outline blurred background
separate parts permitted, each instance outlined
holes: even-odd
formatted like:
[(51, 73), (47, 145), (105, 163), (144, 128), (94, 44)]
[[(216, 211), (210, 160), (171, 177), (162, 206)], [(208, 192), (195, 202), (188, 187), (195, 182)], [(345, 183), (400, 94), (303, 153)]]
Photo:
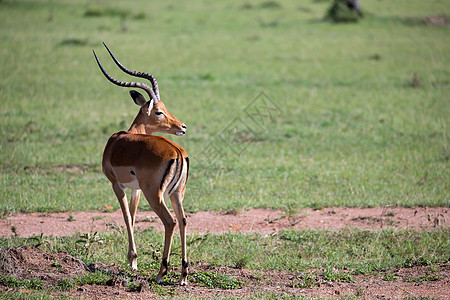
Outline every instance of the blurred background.
[[(92, 55), (93, 48), (108, 72), (119, 80), (136, 80), (118, 70), (103, 47), (104, 41), (124, 65), (131, 69), (151, 73), (158, 79), (162, 99), (169, 111), (189, 126), (186, 137), (168, 137), (186, 149), (191, 159), (191, 169), (185, 201), (185, 210), (236, 210), (261, 207), (294, 211), (303, 207), (400, 205), (405, 206), (449, 206), (450, 184), (449, 160), (450, 6), (449, 1), (431, 0), (361, 0), (359, 11), (346, 10), (343, 4), (331, 0), (211, 1), (28, 1), (1, 0), (0, 5), (0, 209), (4, 215), (12, 212), (98, 210), (108, 206), (120, 208), (107, 180), (101, 171), (102, 152), (108, 138), (115, 132), (128, 129), (138, 111), (126, 89), (112, 85), (101, 74)], [(141, 201), (141, 209), (151, 209), (145, 201)]]

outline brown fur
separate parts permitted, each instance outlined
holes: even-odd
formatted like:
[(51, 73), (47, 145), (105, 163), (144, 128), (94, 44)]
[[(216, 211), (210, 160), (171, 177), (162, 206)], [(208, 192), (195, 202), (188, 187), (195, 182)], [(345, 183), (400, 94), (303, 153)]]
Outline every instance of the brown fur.
[[(167, 110), (160, 100), (152, 108), (150, 102), (134, 101), (142, 106), (128, 132), (123, 131), (113, 134), (108, 141), (103, 154), (102, 168), (104, 173), (111, 183), (114, 191), (119, 201), (127, 228), (129, 242), (128, 259), (131, 266), (137, 269), (137, 256), (133, 231), (136, 213), (141, 191), (142, 190), (150, 205), (163, 222), (165, 229), (165, 243), (162, 263), (157, 278), (157, 282), (161, 282), (163, 276), (167, 273), (168, 265), (163, 262), (168, 262), (175, 223), (175, 219), (164, 204), (163, 194), (169, 195), (176, 216), (180, 225), (180, 231), (182, 246), (182, 261), (187, 261), (186, 240), (186, 218), (182, 204), (186, 186), (189, 165), (187, 152), (180, 146), (164, 137), (152, 135), (156, 132), (170, 133), (180, 135), (185, 134), (186, 126), (171, 114)], [(180, 281), (183, 286), (187, 283), (188, 264), (183, 264)], [(132, 197), (129, 205), (124, 191), (127, 187), (132, 189)], [(136, 97), (136, 91), (131, 95)]]

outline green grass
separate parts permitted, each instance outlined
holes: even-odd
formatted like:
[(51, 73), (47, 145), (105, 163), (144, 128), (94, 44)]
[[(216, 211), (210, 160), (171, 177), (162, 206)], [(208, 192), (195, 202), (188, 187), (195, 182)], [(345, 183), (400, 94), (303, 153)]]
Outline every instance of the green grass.
[[(353, 274), (368, 274), (388, 268), (401, 267), (426, 266), (449, 261), (450, 233), (446, 228), (432, 232), (419, 232), (407, 230), (384, 230), (377, 232), (354, 230), (347, 230), (336, 232), (303, 230), (299, 231), (286, 231), (272, 236), (232, 234), (214, 235), (192, 235), (188, 237), (189, 260), (195, 270), (196, 264), (201, 262), (212, 267), (217, 266), (241, 267), (252, 270), (274, 270), (303, 271), (311, 269), (324, 269), (323, 276), (340, 280), (346, 280), (332, 269), (345, 270)], [(45, 251), (65, 251), (89, 264), (97, 261), (114, 262), (128, 270), (126, 259), (127, 243), (127, 233), (119, 231), (113, 233), (97, 235), (103, 243), (92, 243), (89, 248), (79, 243), (80, 235), (59, 238), (51, 237), (40, 237), (40, 248)], [(163, 234), (150, 230), (136, 232), (136, 239), (138, 246), (138, 264), (143, 276), (155, 276), (160, 264), (163, 242)], [(1, 238), (0, 247), (32, 246), (39, 243), (35, 238)], [(179, 239), (175, 238), (171, 259), (171, 264), (175, 266), (181, 264)], [(207, 281), (204, 274), (197, 274), (198, 281)], [(246, 265), (236, 265), (246, 256)]]
[(228, 276), (227, 275), (200, 271), (202, 272), (197, 272), (192, 275), (190, 279), (191, 281), (203, 286), (210, 288), (229, 289), (235, 289), (241, 287), (243, 283)]
[(4, 286), (11, 287), (17, 289), (21, 288), (26, 289), (33, 289), (38, 290), (42, 289), (42, 284), (41, 280), (37, 279), (26, 280), (15, 278), (17, 277), (11, 276), (5, 276), (0, 278), (0, 284)]
[[(292, 279), (287, 285), (298, 288), (314, 287), (326, 282), (355, 282), (354, 276), (360, 274), (373, 274), (387, 281), (398, 280), (394, 273), (397, 268), (408, 268), (416, 266), (427, 266), (428, 272), (416, 278), (404, 278), (409, 282), (439, 281), (439, 263), (449, 262), (450, 234), (448, 228), (430, 232), (421, 232), (406, 230), (384, 230), (377, 232), (354, 230), (335, 232), (303, 230), (299, 231), (287, 231), (267, 236), (258, 234), (246, 235), (239, 234), (207, 235), (198, 236), (194, 235), (188, 237), (190, 269), (189, 282), (212, 289), (235, 289), (248, 284), (244, 278), (218, 271), (221, 266), (236, 268), (236, 262), (246, 255), (245, 269), (259, 271), (263, 274), (265, 270), (294, 272)], [(131, 270), (126, 263), (127, 236), (125, 232), (119, 231), (97, 235), (104, 243), (94, 243), (88, 248), (78, 243), (79, 235), (58, 238), (52, 237), (40, 237), (40, 249), (44, 251), (65, 251), (87, 263), (102, 262), (109, 265), (114, 264), (125, 270), (119, 275), (128, 281), (127, 289), (139, 289), (142, 283), (160, 295), (170, 295), (173, 291), (172, 286), (178, 282), (179, 274), (178, 267), (181, 261), (179, 241), (176, 237), (170, 261), (172, 266), (162, 285), (157, 285), (154, 281), (160, 265), (163, 235), (152, 230), (141, 231), (137, 230), (136, 237), (138, 252), (138, 271)], [(67, 291), (80, 286), (92, 284), (104, 285), (115, 276), (104, 271), (98, 271), (62, 280), (52, 287), (47, 287), (38, 279), (24, 280), (7, 276), (0, 278), (0, 284), (14, 289), (23, 288), (39, 291)], [(35, 246), (38, 241), (34, 238), (0, 238), (0, 247)]]
[[(99, 4), (86, 1), (22, 1), (2, 0), (0, 4), (0, 66), (2, 77), (0, 84), (0, 208), (3, 212), (93, 210), (106, 205), (119, 207), (108, 182), (101, 172), (100, 162), (104, 145), (113, 132), (128, 129), (137, 111), (126, 90), (113, 86), (102, 76), (95, 63), (91, 50), (95, 49), (108, 72), (122, 80), (132, 80), (115, 68), (100, 42), (105, 41), (121, 61), (130, 68), (157, 75), (162, 98), (169, 110), (188, 126), (187, 136), (171, 138), (188, 150), (192, 165), (185, 203), (186, 210), (220, 210), (265, 207), (289, 210), (312, 206), (449, 206), (450, 174), (449, 118), (450, 48), (448, 28), (426, 22), (428, 16), (450, 15), (450, 8), (445, 1), (365, 1), (362, 8), (368, 13), (360, 23), (339, 25), (320, 21), (329, 5), (327, 1), (271, 1), (264, 4), (253, 1), (243, 3), (230, 1), (182, 3), (171, 1), (152, 3), (141, 0), (131, 7), (125, 0)], [(278, 108), (271, 116), (259, 120), (260, 127), (245, 113), (266, 108), (259, 102), (253, 102), (262, 91)], [(234, 139), (229, 134), (225, 136), (239, 156), (219, 136), (236, 120), (244, 135)], [(219, 150), (224, 157), (216, 160), (212, 149)], [(141, 208), (149, 210), (149, 205), (142, 201)]]

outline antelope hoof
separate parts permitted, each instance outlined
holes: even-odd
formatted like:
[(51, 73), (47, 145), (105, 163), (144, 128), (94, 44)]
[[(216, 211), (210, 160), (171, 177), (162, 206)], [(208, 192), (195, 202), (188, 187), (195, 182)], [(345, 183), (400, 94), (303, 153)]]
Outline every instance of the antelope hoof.
[(156, 278), (156, 282), (159, 284), (163, 283), (162, 282), (163, 277), (167, 274), (169, 266), (169, 263), (167, 259), (163, 257), (160, 270)]
[(137, 270), (137, 260), (136, 258), (132, 258), (134, 259), (129, 260), (129, 264), (132, 269)]
[(129, 251), (128, 256), (128, 261), (131, 268), (135, 270), (137, 269), (137, 253), (134, 251)]
[(185, 279), (181, 279), (180, 282), (180, 286), (187, 286), (188, 284), (187, 280)]
[(133, 270), (137, 270), (137, 261), (135, 260), (131, 262), (130, 265), (130, 266)]

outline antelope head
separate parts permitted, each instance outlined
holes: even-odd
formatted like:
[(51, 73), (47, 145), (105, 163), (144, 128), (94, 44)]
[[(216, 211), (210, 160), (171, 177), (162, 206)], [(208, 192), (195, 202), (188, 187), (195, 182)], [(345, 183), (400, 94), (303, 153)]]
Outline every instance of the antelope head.
[(130, 94), (135, 103), (141, 107), (136, 117), (129, 130), (130, 133), (143, 134), (152, 134), (155, 132), (168, 133), (181, 136), (185, 134), (187, 128), (185, 124), (180, 121), (168, 111), (160, 99), (159, 89), (156, 78), (151, 74), (129, 70), (118, 61), (108, 47), (103, 43), (113, 60), (120, 69), (126, 73), (133, 76), (146, 79), (150, 81), (151, 85), (139, 82), (125, 82), (117, 80), (107, 73), (96, 56), (94, 49), (93, 53), (100, 69), (107, 79), (114, 84), (122, 87), (137, 88), (144, 90), (149, 95), (149, 100), (145, 99), (144, 95), (135, 90), (131, 90)]

